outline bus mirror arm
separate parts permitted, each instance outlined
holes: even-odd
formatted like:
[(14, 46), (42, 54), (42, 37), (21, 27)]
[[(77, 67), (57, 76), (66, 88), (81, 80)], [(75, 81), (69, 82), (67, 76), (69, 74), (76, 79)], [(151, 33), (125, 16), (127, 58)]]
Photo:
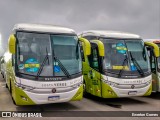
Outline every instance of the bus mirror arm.
[(12, 34), (11, 36), (10, 34), (9, 41), (9, 45), (8, 48), (9, 46), (9, 51), (11, 54), (15, 54), (15, 50), (16, 40), (15, 36)]
[(90, 55), (91, 53), (91, 47), (90, 43), (87, 39), (83, 38), (79, 38), (79, 42), (80, 41), (84, 43), (84, 54), (86, 55)]
[(157, 46), (155, 43), (149, 42), (145, 42), (145, 46), (146, 46), (153, 49), (155, 57), (159, 57), (160, 56), (158, 44)]

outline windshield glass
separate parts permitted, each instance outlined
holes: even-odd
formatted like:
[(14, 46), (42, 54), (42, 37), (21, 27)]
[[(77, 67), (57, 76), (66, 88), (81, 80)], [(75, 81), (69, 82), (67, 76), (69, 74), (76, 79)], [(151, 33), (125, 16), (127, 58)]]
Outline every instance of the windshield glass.
[[(77, 73), (79, 73), (80, 72), (82, 67), (80, 52), (80, 48), (78, 43), (78, 39), (77, 36), (68, 36), (52, 35), (51, 37), (53, 52), (54, 54), (59, 60), (63, 65), (70, 75)], [(56, 60), (52, 61), (55, 62), (52, 64), (56, 65), (53, 67), (55, 67), (54, 72), (55, 70), (54, 75), (57, 76), (63, 76), (64, 74), (64, 72), (60, 69), (64, 69), (59, 66), (60, 62), (59, 64)]]
[[(138, 75), (139, 74), (137, 70), (137, 65), (138, 63), (139, 67), (144, 71), (142, 72), (148, 72), (150, 69), (149, 59), (147, 55), (147, 53), (142, 41), (140, 40), (128, 40), (110, 39), (102, 39), (104, 40), (100, 40), (104, 43), (105, 51), (105, 58), (104, 69), (111, 73), (115, 73), (118, 74), (120, 70), (124, 69), (123, 70), (123, 75), (129, 75), (134, 73)], [(135, 62), (130, 58), (132, 57), (136, 62), (137, 64), (133, 63)]]
[[(55, 56), (59, 59), (65, 68), (64, 69), (68, 70), (68, 71), (70, 75), (75, 74), (79, 72), (81, 72), (81, 59), (77, 36), (61, 35), (40, 34), (37, 33), (19, 32), (17, 32), (17, 64), (18, 72), (21, 73), (36, 76), (39, 72), (38, 77), (47, 76), (66, 76), (59, 65), (53, 58)], [(41, 71), (38, 69), (42, 69)], [(42, 65), (43, 62), (43, 67)]]

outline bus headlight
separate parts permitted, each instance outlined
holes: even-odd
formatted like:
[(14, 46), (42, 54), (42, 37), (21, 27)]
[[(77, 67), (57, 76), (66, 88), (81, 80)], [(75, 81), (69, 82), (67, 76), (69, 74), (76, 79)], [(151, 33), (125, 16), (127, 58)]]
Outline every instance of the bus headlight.
[(72, 87), (76, 88), (82, 85), (83, 83), (83, 81), (80, 81), (80, 82), (73, 85)]
[(144, 84), (148, 85), (152, 82), (150, 81), (148, 81)]
[(19, 83), (15, 82), (16, 87), (20, 88), (24, 90), (29, 91), (35, 89), (34, 87), (23, 85)]

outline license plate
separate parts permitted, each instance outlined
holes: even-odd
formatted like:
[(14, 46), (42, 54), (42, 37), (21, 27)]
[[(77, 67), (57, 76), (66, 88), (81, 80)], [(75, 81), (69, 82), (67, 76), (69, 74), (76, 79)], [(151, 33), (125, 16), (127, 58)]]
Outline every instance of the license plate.
[(128, 95), (136, 95), (137, 93), (137, 91), (130, 91), (129, 90)]
[(61, 98), (59, 97), (61, 96), (49, 96), (48, 99), (48, 101), (55, 101)]

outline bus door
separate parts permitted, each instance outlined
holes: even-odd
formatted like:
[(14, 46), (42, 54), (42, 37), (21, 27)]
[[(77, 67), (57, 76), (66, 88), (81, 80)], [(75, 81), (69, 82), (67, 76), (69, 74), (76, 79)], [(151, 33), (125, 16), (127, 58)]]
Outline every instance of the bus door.
[(147, 42), (145, 42), (145, 45), (147, 49), (150, 61), (151, 70), (152, 74), (152, 91), (156, 92), (157, 90), (158, 92), (160, 81), (160, 76), (158, 72), (158, 62), (157, 62), (159, 55), (159, 49), (157, 45), (153, 43)]
[(101, 60), (102, 61), (100, 53), (101, 53), (100, 49), (99, 49), (100, 47), (99, 42), (101, 41), (92, 41), (91, 44), (91, 55), (89, 56), (88, 57), (90, 69), (88, 72), (88, 76), (87, 74), (89, 85), (91, 95), (92, 94), (96, 96), (102, 97), (101, 96), (101, 74), (102, 68), (102, 64)]
[(87, 92), (88, 92), (88, 88), (87, 90), (88, 86), (87, 88), (88, 84), (88, 82), (87, 78), (88, 80), (87, 74), (89, 70), (90, 66), (89, 68), (88, 59), (88, 55), (92, 54), (91, 53), (91, 49), (90, 42), (88, 40), (81, 37), (80, 36), (79, 40), (82, 56), (82, 65), (83, 63), (82, 67), (83, 79), (83, 83), (85, 87), (84, 86), (84, 91)]

